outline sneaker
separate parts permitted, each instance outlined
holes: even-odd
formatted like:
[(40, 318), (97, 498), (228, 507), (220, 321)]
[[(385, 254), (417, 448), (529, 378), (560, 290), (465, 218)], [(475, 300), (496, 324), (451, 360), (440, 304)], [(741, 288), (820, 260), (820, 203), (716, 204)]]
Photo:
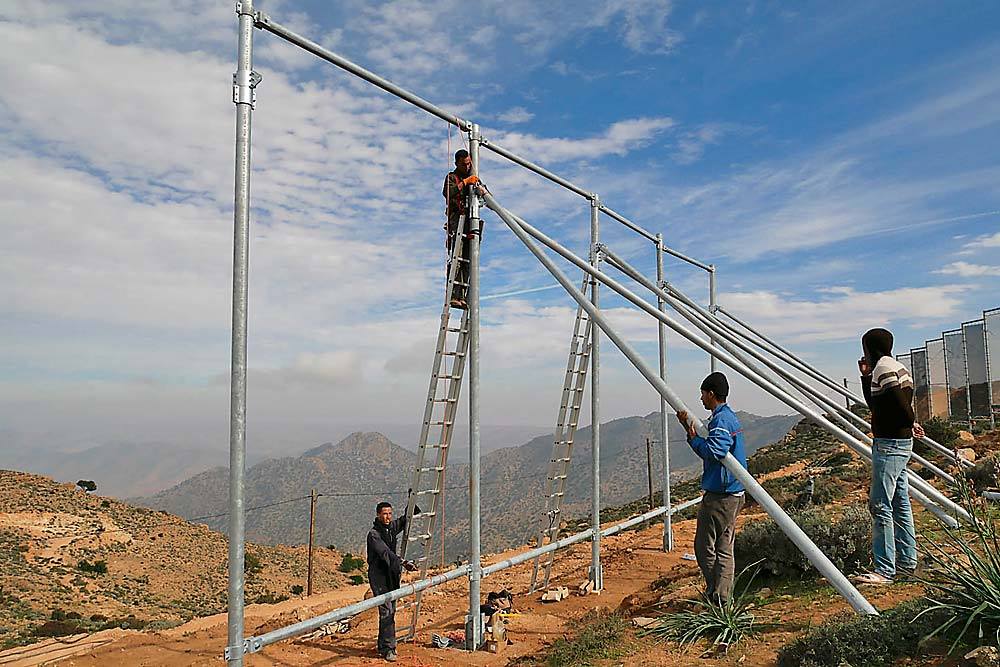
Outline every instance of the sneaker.
[(870, 572), (854, 576), (852, 579), (855, 583), (863, 585), (882, 586), (894, 584), (894, 580), (874, 572)]
[(384, 659), (388, 662), (397, 662), (397, 655), (394, 650), (390, 650), (384, 655)]

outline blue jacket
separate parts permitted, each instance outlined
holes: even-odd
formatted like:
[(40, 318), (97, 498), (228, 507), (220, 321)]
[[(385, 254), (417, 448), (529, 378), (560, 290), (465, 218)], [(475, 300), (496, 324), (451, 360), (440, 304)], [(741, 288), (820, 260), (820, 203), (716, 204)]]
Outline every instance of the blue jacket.
[(743, 429), (737, 417), (728, 404), (721, 404), (714, 410), (707, 426), (709, 433), (708, 439), (697, 435), (689, 441), (689, 445), (703, 461), (702, 489), (709, 492), (732, 494), (744, 491), (744, 486), (719, 462), (730, 452), (745, 469), (747, 465), (744, 443)]

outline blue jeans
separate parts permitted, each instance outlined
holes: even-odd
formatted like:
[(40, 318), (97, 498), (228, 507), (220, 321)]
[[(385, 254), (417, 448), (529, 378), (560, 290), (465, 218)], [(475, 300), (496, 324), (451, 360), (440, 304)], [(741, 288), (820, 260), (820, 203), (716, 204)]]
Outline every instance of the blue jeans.
[(869, 506), (873, 521), (873, 540), (874, 572), (891, 579), (895, 576), (897, 568), (914, 569), (917, 563), (916, 539), (908, 488), (906, 468), (912, 452), (912, 439), (899, 439), (875, 438), (873, 444), (873, 462)]

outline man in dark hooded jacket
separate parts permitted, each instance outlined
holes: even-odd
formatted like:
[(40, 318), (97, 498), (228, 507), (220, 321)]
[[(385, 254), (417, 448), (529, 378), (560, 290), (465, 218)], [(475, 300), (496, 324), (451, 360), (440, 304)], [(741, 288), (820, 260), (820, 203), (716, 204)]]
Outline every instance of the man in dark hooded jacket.
[(912, 379), (906, 368), (892, 356), (893, 335), (885, 329), (877, 328), (866, 332), (862, 338), (863, 357), (858, 362), (864, 396), (870, 410), (873, 439), (872, 452), (872, 471), (869, 506), (873, 521), (873, 543), (874, 571), (854, 578), (858, 583), (872, 585), (891, 584), (899, 572), (912, 573), (918, 564), (914, 525), (908, 490), (907, 467), (912, 451), (912, 438), (924, 436), (924, 430), (914, 420)]
[[(403, 569), (410, 571), (417, 569), (412, 561), (403, 560), (396, 552), (398, 534), (406, 529), (407, 519), (405, 515), (394, 520), (392, 504), (388, 502), (379, 502), (376, 509), (377, 516), (367, 536), (367, 556), (369, 584), (374, 596), (379, 596), (399, 588)], [(379, 606), (379, 630), (377, 644), (377, 649), (380, 656), (391, 662), (396, 662), (395, 611), (395, 601), (389, 601)], [(419, 512), (419, 508), (415, 508), (415, 512)]]

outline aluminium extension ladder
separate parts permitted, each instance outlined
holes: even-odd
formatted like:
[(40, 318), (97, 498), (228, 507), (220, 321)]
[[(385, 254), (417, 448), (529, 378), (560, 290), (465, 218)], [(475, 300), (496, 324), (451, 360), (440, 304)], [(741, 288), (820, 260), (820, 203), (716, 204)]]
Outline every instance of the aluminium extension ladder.
[[(536, 547), (542, 547), (546, 541), (551, 542), (557, 539), (561, 520), (561, 508), (566, 489), (566, 485), (589, 366), (591, 347), (592, 322), (582, 307), (578, 307), (569, 349), (569, 354), (547, 477), (545, 496), (545, 511), (541, 518)], [(554, 556), (554, 551), (534, 558), (534, 566), (529, 592), (548, 587)], [(585, 296), (591, 288), (592, 281), (588, 276), (584, 281), (582, 290)], [(538, 581), (540, 569), (543, 573), (541, 586)]]
[[(463, 256), (463, 245), (468, 242), (463, 231), (465, 227), (465, 216), (461, 216), (449, 261), (448, 280), (420, 436), (416, 462), (408, 494), (406, 514), (408, 519), (401, 549), (403, 557), (417, 549), (417, 557), (412, 559), (419, 568), (421, 580), (425, 578), (429, 567), (448, 454), (452, 438), (468, 350), (468, 310), (463, 310), (458, 326), (452, 325), (452, 308), (451, 303), (456, 285), (468, 289), (468, 284), (456, 280), (459, 263), (469, 262)], [(421, 601), (421, 592), (401, 603), (396, 610), (409, 613), (409, 618), (397, 631), (397, 636), (401, 641), (415, 636)], [(420, 505), (420, 512), (414, 513), (414, 505)]]

